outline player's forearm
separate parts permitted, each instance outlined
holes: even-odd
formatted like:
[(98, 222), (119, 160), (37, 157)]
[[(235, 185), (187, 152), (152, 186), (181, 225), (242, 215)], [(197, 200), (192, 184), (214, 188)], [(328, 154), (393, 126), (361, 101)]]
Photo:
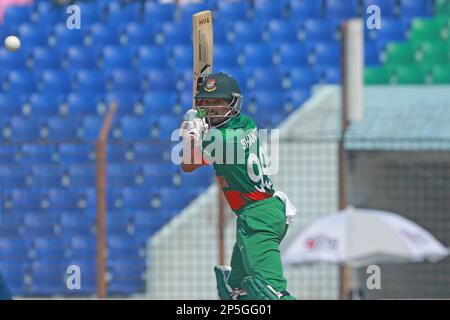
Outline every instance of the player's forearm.
[(197, 169), (205, 164), (202, 157), (202, 151), (199, 145), (196, 145), (193, 139), (187, 139), (183, 147), (183, 159), (181, 165), (182, 170), (185, 172), (191, 172)]

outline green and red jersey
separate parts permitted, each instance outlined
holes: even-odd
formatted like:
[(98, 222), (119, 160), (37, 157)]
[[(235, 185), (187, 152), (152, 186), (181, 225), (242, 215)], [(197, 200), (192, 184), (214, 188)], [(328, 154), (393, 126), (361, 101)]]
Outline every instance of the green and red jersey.
[(272, 197), (274, 192), (272, 183), (267, 173), (267, 169), (264, 152), (260, 142), (260, 138), (256, 124), (250, 117), (240, 114), (227, 122), (215, 130), (221, 131), (219, 136), (218, 132), (212, 133), (211, 129), (203, 140), (203, 149), (208, 151), (208, 146), (212, 146), (211, 142), (221, 143), (214, 139), (220, 138), (223, 146), (222, 153), (224, 157), (217, 158), (220, 153), (218, 149), (212, 149), (211, 155), (215, 159), (214, 164), (216, 179), (224, 194), (231, 208), (235, 213), (239, 214), (241, 210), (260, 200)]

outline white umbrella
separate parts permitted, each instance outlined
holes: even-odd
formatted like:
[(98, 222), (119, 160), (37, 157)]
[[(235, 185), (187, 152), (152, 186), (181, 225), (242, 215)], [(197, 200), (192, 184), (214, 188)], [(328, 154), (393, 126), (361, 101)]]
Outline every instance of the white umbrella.
[(283, 261), (287, 264), (299, 264), (320, 261), (334, 263), (344, 263), (356, 268), (373, 264), (418, 262), (425, 261), (435, 262), (444, 258), (449, 254), (449, 250), (445, 247), (429, 232), (415, 223), (395, 213), (373, 210), (349, 208), (316, 221), (306, 228), (290, 245), (283, 255)]

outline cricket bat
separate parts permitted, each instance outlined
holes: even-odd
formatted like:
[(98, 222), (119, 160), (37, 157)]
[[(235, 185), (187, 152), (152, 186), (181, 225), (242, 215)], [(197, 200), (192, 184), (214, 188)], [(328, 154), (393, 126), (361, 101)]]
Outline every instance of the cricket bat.
[[(197, 13), (193, 15), (193, 57), (194, 61), (193, 66), (193, 98), (194, 98), (200, 88), (203, 78), (212, 73), (213, 59), (213, 38), (212, 11), (206, 10)], [(196, 109), (195, 98), (193, 101), (193, 108)]]

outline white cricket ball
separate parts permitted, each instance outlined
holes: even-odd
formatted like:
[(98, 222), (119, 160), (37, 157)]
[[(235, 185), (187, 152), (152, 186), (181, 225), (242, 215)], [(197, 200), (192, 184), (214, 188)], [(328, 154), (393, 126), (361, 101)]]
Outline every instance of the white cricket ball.
[(15, 51), (19, 49), (21, 44), (20, 40), (18, 37), (14, 36), (11, 35), (11, 36), (6, 37), (4, 41), (4, 44), (7, 49), (11, 51)]

